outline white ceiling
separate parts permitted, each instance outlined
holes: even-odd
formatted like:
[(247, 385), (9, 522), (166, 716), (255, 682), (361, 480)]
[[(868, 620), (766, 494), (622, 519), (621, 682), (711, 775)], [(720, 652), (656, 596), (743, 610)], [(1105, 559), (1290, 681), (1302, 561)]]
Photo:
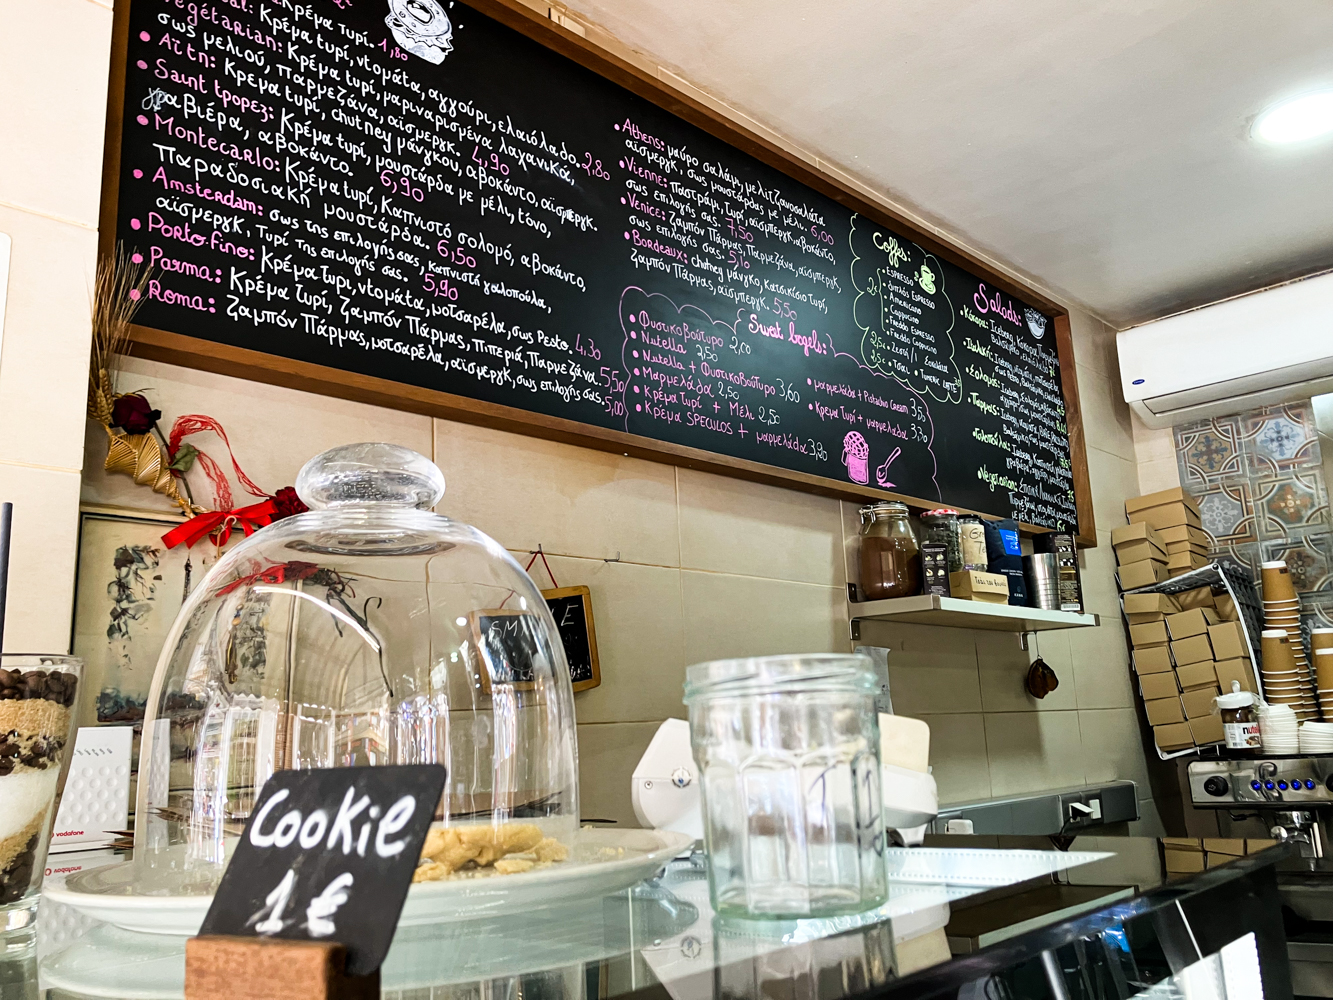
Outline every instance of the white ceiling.
[(1333, 266), (1333, 140), (1297, 149), (1265, 147), (1247, 138), (1252, 117), (1276, 99), (1333, 83), (1333, 1), (1319, 0), (567, 0), (572, 9), (746, 114), (855, 174), (900, 204), (1119, 327)]

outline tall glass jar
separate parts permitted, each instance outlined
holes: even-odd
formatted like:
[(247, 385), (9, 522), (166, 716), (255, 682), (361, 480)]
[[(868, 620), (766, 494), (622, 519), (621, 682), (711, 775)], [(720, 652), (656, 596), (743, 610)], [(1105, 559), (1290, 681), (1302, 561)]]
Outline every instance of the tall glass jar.
[(873, 700), (878, 687), (870, 660), (862, 656), (815, 654), (715, 661), (689, 667), (685, 691), (693, 750), (700, 774), (711, 897), (718, 915), (796, 918), (858, 912), (880, 905), (887, 897), (878, 723)]
[(895, 502), (879, 502), (860, 507), (860, 558), (859, 587), (862, 600), (877, 600), (915, 595), (921, 590), (921, 572), (918, 541), (908, 519), (908, 509), (904, 504)]
[(941, 508), (923, 512), (920, 517), (925, 535), (924, 541), (946, 545), (949, 573), (959, 572), (963, 567), (959, 526), (959, 513), (953, 509)]

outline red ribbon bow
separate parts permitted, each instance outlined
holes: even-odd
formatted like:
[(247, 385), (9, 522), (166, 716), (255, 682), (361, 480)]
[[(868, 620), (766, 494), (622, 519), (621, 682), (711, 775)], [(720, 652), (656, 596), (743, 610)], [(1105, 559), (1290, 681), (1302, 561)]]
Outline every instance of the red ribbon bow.
[(161, 537), (168, 549), (184, 542), (190, 548), (204, 537), (217, 533), (216, 543), (219, 547), (225, 545), (235, 527), (239, 525), (247, 536), (272, 522), (277, 514), (277, 507), (273, 499), (269, 498), (260, 503), (234, 510), (203, 513), (183, 523)]

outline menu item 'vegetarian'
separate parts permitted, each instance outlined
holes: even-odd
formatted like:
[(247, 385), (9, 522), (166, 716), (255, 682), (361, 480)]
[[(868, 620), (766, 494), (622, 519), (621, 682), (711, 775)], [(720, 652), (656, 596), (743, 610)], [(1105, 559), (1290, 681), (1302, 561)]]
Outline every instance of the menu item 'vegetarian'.
[(0, 905), (17, 902), (32, 888), (34, 872), (40, 874), (44, 851), (44, 838), (51, 820), (64, 752), (71, 728), (71, 711), (77, 687), (75, 674), (55, 669), (0, 669)]
[(493, 874), (516, 874), (567, 860), (569, 852), (566, 846), (554, 838), (546, 837), (538, 826), (534, 824), (505, 823), (498, 825), (472, 825), (433, 828), (428, 834), (422, 850), (421, 861), (413, 877), (414, 882), (436, 881), (456, 877), (475, 877)]

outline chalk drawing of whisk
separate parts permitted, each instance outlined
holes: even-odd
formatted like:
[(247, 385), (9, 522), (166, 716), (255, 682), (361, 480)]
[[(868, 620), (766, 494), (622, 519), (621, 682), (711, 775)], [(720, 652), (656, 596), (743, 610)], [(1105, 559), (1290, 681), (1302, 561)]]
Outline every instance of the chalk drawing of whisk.
[(876, 481), (882, 487), (888, 488), (896, 485), (887, 479), (889, 467), (900, 455), (902, 450), (901, 447), (896, 447), (883, 464), (876, 469)]

